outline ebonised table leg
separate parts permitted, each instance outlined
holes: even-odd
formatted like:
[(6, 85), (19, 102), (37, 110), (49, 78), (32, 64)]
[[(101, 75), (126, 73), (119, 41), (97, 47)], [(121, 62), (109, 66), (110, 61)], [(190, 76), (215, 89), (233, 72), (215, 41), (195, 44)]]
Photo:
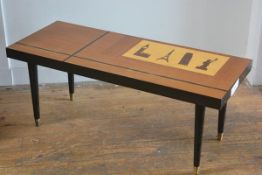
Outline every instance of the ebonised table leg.
[(194, 162), (195, 174), (198, 174), (199, 172), (200, 163), (201, 151), (202, 140), (203, 128), (205, 112), (205, 106), (200, 105), (196, 104), (195, 107), (195, 130), (194, 147)]
[(220, 142), (221, 140), (222, 142), (224, 130), (224, 126), (226, 113), (227, 104), (226, 104), (222, 107), (223, 108), (219, 110), (218, 126), (218, 134), (217, 138)]
[(37, 65), (33, 63), (28, 62), (28, 67), (30, 82), (31, 91), (32, 101), (34, 117), (36, 126), (38, 127), (40, 122), (40, 115), (39, 98), (38, 80), (38, 74)]
[(68, 82), (69, 88), (70, 100), (73, 101), (74, 86), (74, 74), (70, 73), (68, 73)]

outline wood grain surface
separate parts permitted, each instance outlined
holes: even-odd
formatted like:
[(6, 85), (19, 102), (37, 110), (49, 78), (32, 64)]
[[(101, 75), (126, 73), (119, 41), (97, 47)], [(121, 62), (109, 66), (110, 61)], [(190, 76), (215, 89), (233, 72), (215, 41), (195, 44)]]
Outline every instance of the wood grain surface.
[[(138, 43), (145, 39), (112, 32), (105, 31), (62, 22), (56, 22), (39, 31), (12, 45), (7, 48), (7, 54), (14, 58), (28, 62), (33, 60), (37, 63), (38, 56), (47, 60), (56, 60), (57, 70), (64, 63), (81, 68), (93, 69), (123, 77), (132, 78), (137, 80), (154, 84), (169, 88), (174, 89), (205, 97), (209, 97), (217, 101), (221, 101), (221, 105), (215, 105), (219, 107), (227, 101), (230, 96), (232, 87), (238, 80), (242, 81), (251, 69), (251, 60), (228, 55), (220, 54), (187, 47), (183, 48), (201, 52), (210, 53), (229, 57), (229, 59), (217, 73), (213, 76), (198, 73), (181, 69), (133, 59), (127, 59), (124, 54)], [(167, 44), (171, 46), (182, 47), (174, 44)], [(15, 54), (10, 54), (10, 52), (15, 52)]]
[[(97, 83), (95, 84), (76, 84), (75, 101), (69, 101), (68, 89), (67, 85), (40, 86), (40, 93), (43, 125), (37, 129), (34, 125), (29, 86), (6, 88), (0, 88), (0, 175), (12, 175), (16, 174), (23, 175), (56, 175), (60, 174), (77, 175), (129, 175), (192, 175), (193, 143), (194, 105), (139, 91), (112, 85)], [(216, 141), (217, 129), (217, 110), (207, 109), (204, 129), (201, 174), (206, 175), (262, 175), (262, 134), (261, 108), (262, 102), (262, 88), (251, 88), (243, 84), (231, 99), (228, 107), (224, 139), (220, 144)]]

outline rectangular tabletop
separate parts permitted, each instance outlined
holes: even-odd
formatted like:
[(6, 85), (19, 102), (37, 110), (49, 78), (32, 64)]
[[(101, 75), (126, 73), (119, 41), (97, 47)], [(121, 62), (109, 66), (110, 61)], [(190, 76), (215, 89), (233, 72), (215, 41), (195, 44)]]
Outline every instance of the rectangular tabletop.
[(251, 61), (247, 59), (190, 48), (121, 34), (62, 22), (56, 22), (43, 29), (15, 43), (7, 48), (7, 56), (9, 57), (28, 62), (33, 62), (37, 64), (94, 78), (162, 95), (169, 97), (220, 109), (234, 92), (238, 85), (245, 77), (251, 68)]

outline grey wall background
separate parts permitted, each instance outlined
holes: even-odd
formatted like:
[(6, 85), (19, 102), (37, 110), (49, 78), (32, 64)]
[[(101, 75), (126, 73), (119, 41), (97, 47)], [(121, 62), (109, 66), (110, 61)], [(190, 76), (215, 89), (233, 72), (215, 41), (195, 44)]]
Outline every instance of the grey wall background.
[(254, 0), (252, 1), (251, 14), (249, 28), (249, 32), (246, 56), (253, 59), (253, 68), (251, 72), (248, 77), (248, 80), (254, 85), (262, 85), (262, 1), (260, 0)]
[[(251, 56), (256, 62), (254, 72), (249, 77), (250, 83), (258, 83), (262, 79), (256, 78), (262, 74), (257, 72), (261, 58), (257, 60), (260, 42), (256, 33), (261, 33), (261, 25), (258, 24), (257, 20), (261, 21), (260, 14), (261, 5), (260, 0), (173, 0), (88, 0), (8, 0), (1, 0), (3, 23), (0, 23), (1, 41), (1, 48), (4, 42), (9, 45), (20, 39), (57, 20), (60, 20), (74, 23), (128, 34), (173, 43), (194, 47), (207, 50), (225, 53), (238, 56)], [(28, 84), (28, 79), (27, 68), (25, 63), (13, 60), (7, 61), (1, 52), (0, 71), (0, 85), (5, 85)], [(65, 73), (40, 67), (39, 72), (39, 77), (40, 83), (65, 82), (67, 81)], [(77, 77), (77, 81), (83, 81), (90, 80), (83, 77)], [(5, 31), (5, 36), (3, 33), (3, 28)]]
[(5, 44), (6, 46), (5, 40), (5, 36), (3, 23), (3, 19), (1, 13), (2, 15), (2, 5), (0, 2), (0, 86), (3, 85), (11, 85), (12, 83), (12, 81), (11, 70), (9, 66), (8, 59), (6, 58), (5, 51)]

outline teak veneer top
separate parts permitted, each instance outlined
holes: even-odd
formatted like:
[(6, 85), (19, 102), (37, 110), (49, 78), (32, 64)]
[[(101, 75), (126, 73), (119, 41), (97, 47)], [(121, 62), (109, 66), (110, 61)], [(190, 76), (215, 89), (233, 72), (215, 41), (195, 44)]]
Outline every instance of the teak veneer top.
[[(196, 52), (199, 51), (229, 57), (228, 61), (222, 66), (216, 74), (212, 76), (181, 69), (125, 57), (123, 55), (144, 39), (112, 32), (95, 29), (63, 22), (56, 22), (19, 41), (8, 47), (8, 49), (23, 53), (27, 53), (31, 55), (36, 55), (48, 59), (66, 63), (110, 73), (159, 85), (171, 88), (178, 89), (192, 93), (218, 99), (222, 99), (229, 98), (232, 88), (237, 81), (243, 79), (251, 69), (251, 60), (227, 55), (214, 53), (186, 47), (170, 44), (165, 44), (172, 46), (186, 48)], [(23, 58), (23, 61), (29, 61), (37, 58)], [(164, 44), (166, 43), (159, 42), (158, 43)]]

